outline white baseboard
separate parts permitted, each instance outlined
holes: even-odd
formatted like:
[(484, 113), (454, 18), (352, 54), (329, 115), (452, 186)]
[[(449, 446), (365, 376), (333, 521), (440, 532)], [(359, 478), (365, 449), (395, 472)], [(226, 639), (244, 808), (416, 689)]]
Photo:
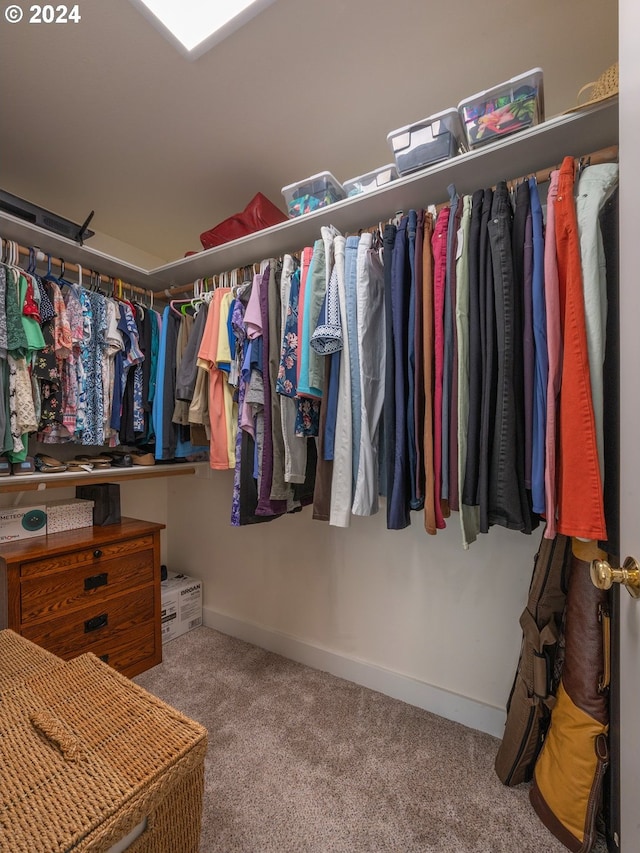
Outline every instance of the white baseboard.
[(499, 738), (503, 737), (506, 712), (500, 709), (367, 662), (353, 658), (307, 643), (296, 638), (219, 612), (206, 606), (203, 610), (203, 621), (204, 625), (314, 668), (351, 681), (448, 719)]

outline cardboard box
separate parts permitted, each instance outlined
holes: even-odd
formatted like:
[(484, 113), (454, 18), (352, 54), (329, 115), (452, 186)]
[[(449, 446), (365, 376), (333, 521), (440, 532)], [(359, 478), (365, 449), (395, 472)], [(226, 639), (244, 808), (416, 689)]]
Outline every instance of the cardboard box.
[(35, 505), (37, 506), (8, 508), (0, 510), (0, 542), (5, 542), (46, 535), (47, 529), (47, 514), (45, 505)]
[(161, 606), (162, 640), (163, 644), (201, 625), (202, 621), (202, 582), (197, 579), (173, 572), (168, 572), (167, 580), (161, 582)]
[(93, 526), (93, 501), (77, 499), (62, 499), (46, 503), (47, 522), (47, 533), (51, 534), (86, 527)]

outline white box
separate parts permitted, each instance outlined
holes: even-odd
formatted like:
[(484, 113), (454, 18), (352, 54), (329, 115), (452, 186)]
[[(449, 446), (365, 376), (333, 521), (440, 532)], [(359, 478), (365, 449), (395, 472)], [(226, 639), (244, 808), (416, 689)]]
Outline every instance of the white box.
[(42, 504), (37, 506), (8, 508), (0, 510), (0, 542), (5, 542), (45, 535), (47, 531), (46, 527), (47, 523), (46, 507)]
[(46, 506), (47, 518), (47, 534), (51, 534), (86, 527), (93, 526), (93, 515), (94, 501), (79, 499), (62, 499), (54, 501), (47, 502)]
[(161, 606), (162, 640), (163, 644), (201, 625), (202, 621), (202, 581), (179, 573), (168, 572), (167, 580), (161, 582)]

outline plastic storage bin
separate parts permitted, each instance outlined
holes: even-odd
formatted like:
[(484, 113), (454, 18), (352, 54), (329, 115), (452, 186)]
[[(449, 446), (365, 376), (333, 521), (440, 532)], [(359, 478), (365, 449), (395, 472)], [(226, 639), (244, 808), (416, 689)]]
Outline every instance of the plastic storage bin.
[(293, 218), (326, 206), (347, 197), (343, 186), (331, 173), (326, 171), (284, 187), (280, 190), (286, 202), (288, 215)]
[(465, 130), (469, 147), (476, 148), (544, 121), (543, 73), (541, 68), (535, 68), (503, 83), (467, 98), (460, 102), (458, 108)]
[(398, 173), (395, 164), (387, 164), (364, 175), (345, 181), (343, 186), (347, 197), (353, 196), (375, 189), (388, 183), (393, 180), (397, 179)]
[(453, 107), (425, 119), (390, 132), (387, 136), (387, 140), (393, 152), (398, 172), (403, 175), (457, 155), (466, 149), (466, 139), (458, 111)]

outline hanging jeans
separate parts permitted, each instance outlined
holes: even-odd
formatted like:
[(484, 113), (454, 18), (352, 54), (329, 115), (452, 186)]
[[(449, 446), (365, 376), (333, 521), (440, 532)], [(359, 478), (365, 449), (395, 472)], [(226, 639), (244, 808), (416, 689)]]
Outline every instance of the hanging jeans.
[(482, 389), (482, 356), (480, 294), (480, 252), (482, 207), (484, 194), (483, 189), (473, 193), (468, 248), (469, 282), (469, 391), (467, 435), (467, 449), (461, 503), (470, 506), (477, 505), (478, 476)]
[(560, 170), (555, 211), (555, 231), (559, 280), (561, 326), (563, 331), (562, 381), (559, 408), (558, 473), (558, 532), (582, 538), (603, 540), (607, 538), (594, 414), (592, 402), (579, 237), (574, 196), (574, 159), (566, 156)]
[(489, 188), (484, 191), (480, 232), (480, 255), (479, 259), (480, 281), (479, 291), (481, 348), (482, 352), (482, 392), (478, 472), (478, 488), (477, 503), (480, 509), (480, 531), (487, 534), (489, 528), (489, 491), (490, 463), (492, 452), (496, 397), (497, 367), (495, 303), (493, 272), (488, 226), (490, 220), (493, 201), (493, 190)]
[(410, 484), (409, 477), (409, 457), (407, 431), (408, 362), (407, 355), (409, 297), (409, 283), (410, 271), (407, 261), (407, 235), (408, 217), (404, 216), (397, 228), (392, 257), (391, 279), (392, 283), (391, 296), (394, 367), (395, 442), (393, 448), (393, 482), (389, 497), (388, 529), (403, 529), (410, 524), (409, 507)]
[(517, 373), (516, 368), (522, 365), (522, 338), (521, 315), (517, 313), (521, 303), (515, 297), (515, 280), (512, 245), (513, 214), (505, 181), (497, 185), (494, 195), (491, 220), (488, 224), (494, 280), (497, 347), (497, 387), (493, 445), (491, 459), (489, 489), (489, 523), (531, 533), (531, 521), (524, 485), (524, 444), (522, 432), (522, 408), (517, 405), (521, 398), (522, 372)]

